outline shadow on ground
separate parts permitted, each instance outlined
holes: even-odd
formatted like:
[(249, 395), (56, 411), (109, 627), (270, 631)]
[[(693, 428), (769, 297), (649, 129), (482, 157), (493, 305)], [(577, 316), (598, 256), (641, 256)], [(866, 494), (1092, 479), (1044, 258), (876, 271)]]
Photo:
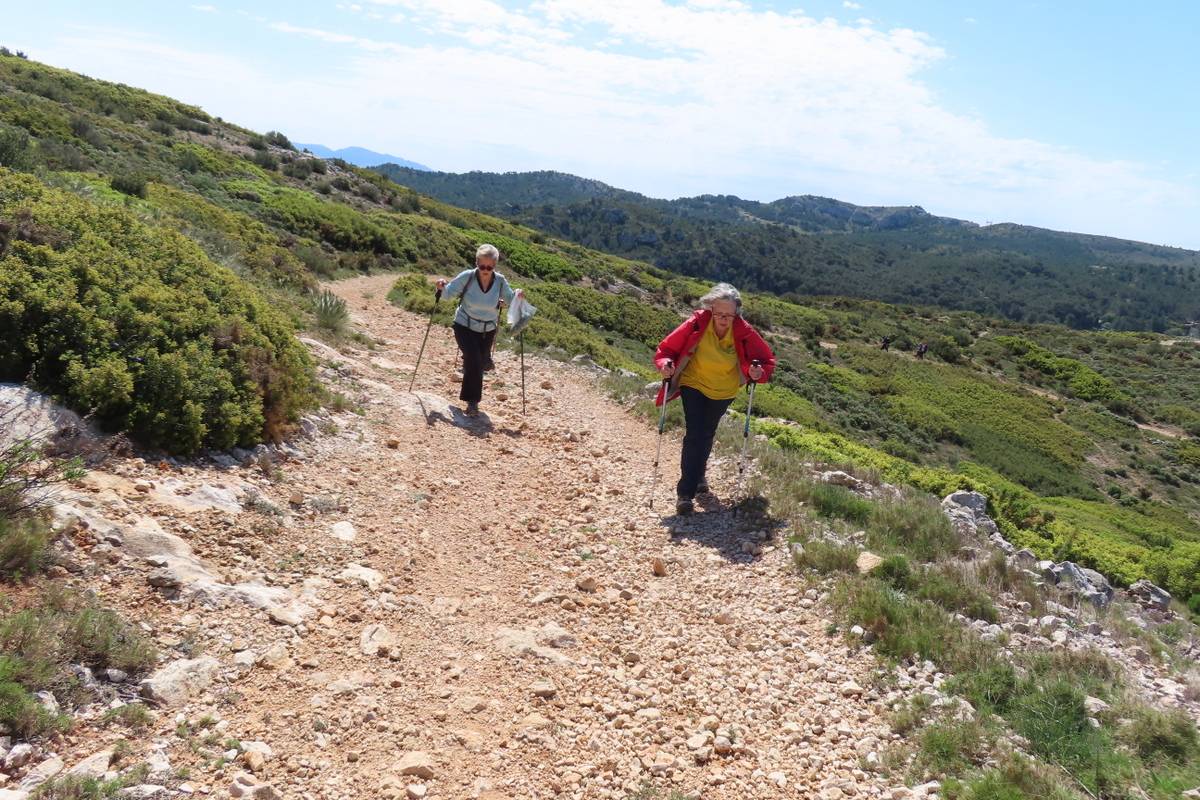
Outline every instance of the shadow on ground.
[(696, 496), (697, 512), (687, 516), (675, 514), (662, 517), (661, 522), (669, 531), (673, 541), (687, 539), (714, 550), (727, 560), (734, 563), (752, 563), (762, 557), (760, 553), (746, 544), (767, 546), (778, 543), (779, 531), (786, 526), (783, 521), (771, 517), (768, 511), (769, 501), (761, 497), (746, 498), (735, 505), (710, 493)]

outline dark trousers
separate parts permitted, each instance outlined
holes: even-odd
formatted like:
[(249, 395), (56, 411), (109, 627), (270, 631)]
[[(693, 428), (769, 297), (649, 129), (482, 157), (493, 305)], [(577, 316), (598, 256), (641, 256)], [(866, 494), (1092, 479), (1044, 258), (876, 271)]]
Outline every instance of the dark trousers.
[(462, 382), (459, 399), (466, 402), (479, 402), (482, 396), (483, 376), (484, 366), (491, 352), (492, 344), (496, 334), (496, 329), (480, 333), (455, 322), (453, 328), (455, 337), (463, 358)]
[(706, 466), (713, 444), (717, 427), (721, 418), (731, 403), (733, 399), (719, 400), (710, 399), (699, 390), (686, 386), (681, 388), (681, 397), (684, 413), (686, 430), (681, 451), (681, 478), (677, 486), (677, 497), (690, 499), (694, 498), (698, 484), (705, 475)]

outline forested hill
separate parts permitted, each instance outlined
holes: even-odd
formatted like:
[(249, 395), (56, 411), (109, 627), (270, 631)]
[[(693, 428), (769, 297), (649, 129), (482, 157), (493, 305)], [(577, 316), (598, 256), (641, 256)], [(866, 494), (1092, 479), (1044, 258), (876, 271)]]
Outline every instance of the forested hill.
[(385, 164), (376, 170), (401, 184), (445, 202), (496, 215), (581, 244), (701, 278), (728, 280), (747, 288), (797, 295), (847, 295), (898, 303), (921, 303), (1001, 315), (1017, 321), (1060, 323), (1083, 329), (1178, 331), (1177, 322), (1200, 317), (1200, 253), (1101, 236), (1068, 233), (1012, 224), (984, 226), (929, 214), (920, 207), (866, 207), (815, 196), (795, 196), (764, 204), (722, 194), (662, 201), (564, 173), (465, 173), (423, 172)]

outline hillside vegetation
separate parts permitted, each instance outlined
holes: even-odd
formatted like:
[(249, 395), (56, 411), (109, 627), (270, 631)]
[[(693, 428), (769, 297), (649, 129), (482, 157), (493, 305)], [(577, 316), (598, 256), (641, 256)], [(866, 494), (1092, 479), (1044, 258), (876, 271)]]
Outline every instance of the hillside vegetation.
[(1082, 329), (1107, 328), (1163, 331), (1200, 314), (1200, 253), (1105, 237), (1074, 234), (1010, 224), (984, 226), (929, 214), (919, 207), (863, 207), (823, 197), (800, 196), (764, 203), (728, 196), (709, 195), (665, 201), (610, 187), (602, 183), (553, 172), (459, 174), (411, 170), (392, 164), (375, 168), (401, 184), (444, 201), (493, 214), (596, 249), (638, 259), (699, 278), (727, 280), (746, 287), (779, 294), (856, 296), (896, 303), (920, 303), (1001, 315), (1016, 321), (1056, 322)]
[[(0, 323), (7, 332), (3, 380), (27, 380), (147, 443), (181, 451), (248, 442), (282, 429), (309, 399), (307, 362), (284, 333), (290, 323), (336, 339), (343, 308), (318, 305), (317, 280), (377, 270), (405, 272), (392, 296), (411, 310), (434, 310), (426, 273), (452, 274), (468, 265), (476, 244), (490, 239), (504, 251), (503, 267), (539, 308), (524, 344), (570, 355), (585, 353), (602, 366), (651, 378), (650, 349), (694, 304), (708, 284), (425, 197), (370, 172), (296, 151), (283, 133), (255, 134), (168, 99), (12, 57), (0, 57), (0, 159), (5, 167), (0, 219), (8, 232)], [(851, 299), (756, 295), (747, 297), (746, 316), (766, 332), (782, 361), (775, 381), (757, 397), (762, 431), (779, 444), (836, 463), (853, 463), (930, 492), (973, 485), (988, 494), (1006, 535), (1042, 556), (1075, 559), (1127, 583), (1145, 576), (1200, 605), (1200, 389), (1194, 381), (1200, 349), (1150, 333), (1077, 331), (1063, 326), (1022, 324), (976, 313)], [(1075, 302), (1062, 287), (1044, 292), (1046, 301)], [(714, 265), (737, 265), (718, 248), (705, 256)], [(926, 361), (912, 355), (921, 341), (931, 344)], [(886, 334), (895, 340), (887, 353), (876, 344)], [(437, 311), (444, 322), (452, 309), (445, 302)]]

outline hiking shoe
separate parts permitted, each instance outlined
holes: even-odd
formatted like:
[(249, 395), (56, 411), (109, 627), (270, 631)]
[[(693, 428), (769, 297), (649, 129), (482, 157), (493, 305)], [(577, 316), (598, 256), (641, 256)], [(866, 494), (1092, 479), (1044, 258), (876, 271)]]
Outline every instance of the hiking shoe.
[(678, 515), (685, 516), (693, 514), (694, 507), (693, 500), (688, 498), (677, 498), (676, 511)]
[(490, 356), (485, 358), (482, 368), (484, 372), (489, 372), (495, 370), (494, 360)]
[(706, 478), (702, 478), (697, 485), (697, 494), (707, 494), (710, 492), (709, 485)]
[(467, 416), (474, 417), (479, 414), (479, 406), (478, 402), (468, 402), (467, 407), (465, 413)]

